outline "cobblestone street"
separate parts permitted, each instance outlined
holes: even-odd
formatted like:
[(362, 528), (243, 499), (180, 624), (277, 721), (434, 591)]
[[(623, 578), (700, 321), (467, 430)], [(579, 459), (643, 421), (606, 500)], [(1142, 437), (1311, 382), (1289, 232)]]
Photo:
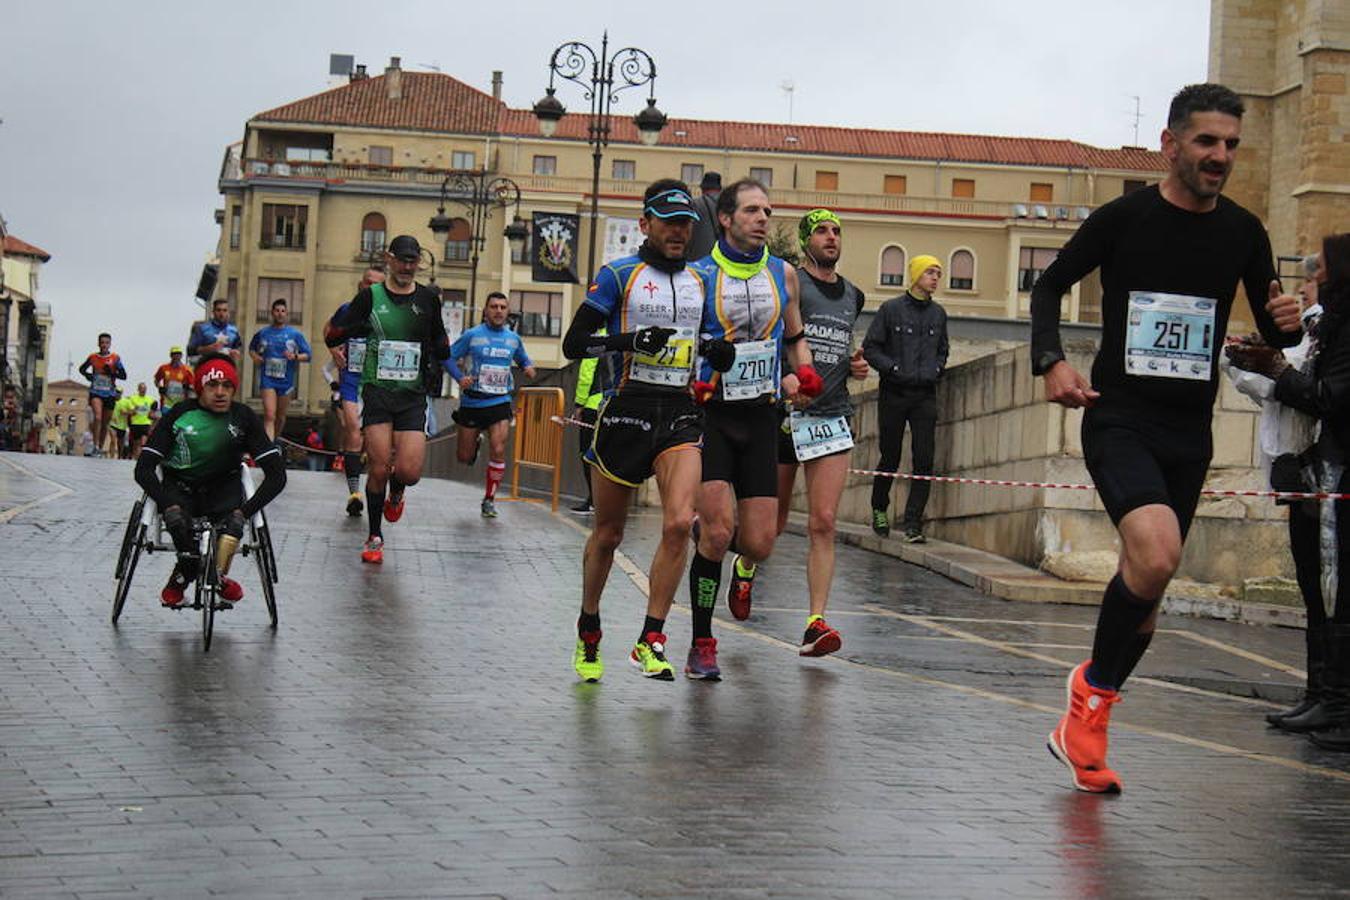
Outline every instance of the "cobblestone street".
[[(756, 584), (755, 614), (743, 624), (718, 611), (722, 683), (644, 681), (624, 661), (641, 623), (646, 570), (660, 518), (637, 510), (604, 603), (606, 678), (581, 685), (570, 668), (586, 522), (533, 503), (502, 503), (499, 520), (480, 519), (477, 486), (430, 479), (409, 490), (406, 518), (389, 527), (383, 568), (358, 561), (365, 520), (342, 515), (346, 494), (339, 475), (297, 472), (269, 512), (280, 570), (278, 630), (269, 630), (252, 559), (236, 562), (247, 598), (217, 618), (211, 653), (203, 654), (197, 613), (161, 610), (158, 599), (171, 555), (144, 556), (119, 627), (109, 624), (115, 557), (136, 489), (127, 462), (0, 453), (0, 892), (6, 896), (625, 897), (1317, 897), (1350, 892), (1350, 761), (1265, 728), (1262, 716), (1301, 682), (1302, 632), (1167, 616), (1113, 718), (1112, 761), (1126, 783), (1120, 798), (1078, 795), (1044, 743), (1062, 708), (1066, 671), (1088, 654), (1095, 609), (999, 601), (895, 559), (841, 546), (830, 621), (845, 635), (837, 657), (803, 661), (794, 652), (806, 616), (805, 539), (786, 534)], [(690, 631), (684, 590), (668, 626), (672, 661), (682, 665)]]

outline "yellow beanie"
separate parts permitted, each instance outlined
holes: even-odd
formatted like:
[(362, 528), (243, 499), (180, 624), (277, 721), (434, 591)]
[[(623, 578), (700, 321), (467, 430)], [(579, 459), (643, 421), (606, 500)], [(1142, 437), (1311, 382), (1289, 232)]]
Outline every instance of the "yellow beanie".
[(929, 268), (935, 267), (941, 270), (942, 266), (940, 260), (933, 256), (929, 255), (920, 255), (912, 258), (908, 265), (909, 285), (912, 286), (924, 273)]

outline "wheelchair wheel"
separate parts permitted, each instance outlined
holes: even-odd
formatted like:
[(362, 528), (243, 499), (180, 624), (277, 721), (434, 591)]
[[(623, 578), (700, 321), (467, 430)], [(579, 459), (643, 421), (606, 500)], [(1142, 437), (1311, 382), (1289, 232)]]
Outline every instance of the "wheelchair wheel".
[(260, 510), (260, 515), (263, 523), (259, 531), (260, 542), (266, 557), (269, 572), (273, 583), (279, 582), (279, 574), (273, 549), (273, 545), (270, 539), (270, 528), (267, 522), (265, 511)]
[(140, 521), (144, 508), (145, 500), (141, 499), (134, 504), (127, 523), (115, 568), (114, 579), (120, 581), (140, 525)]
[(265, 524), (261, 529), (250, 522), (250, 552), (256, 562), (263, 594), (272, 627), (277, 627), (277, 614), (274, 585), (275, 580), (268, 562), (269, 556), (268, 547), (264, 547), (264, 540), (270, 542)]
[(215, 529), (206, 529), (203, 534), (205, 544), (201, 556), (201, 563), (195, 588), (195, 605), (199, 605), (202, 613), (203, 652), (209, 652), (212, 640), (218, 588), (218, 575), (215, 570)]
[(147, 539), (146, 526), (140, 523), (137, 515), (137, 523), (125, 551), (125, 558), (119, 568), (117, 586), (115, 592), (111, 617), (111, 621), (115, 626), (123, 610), (131, 585), (138, 560)]

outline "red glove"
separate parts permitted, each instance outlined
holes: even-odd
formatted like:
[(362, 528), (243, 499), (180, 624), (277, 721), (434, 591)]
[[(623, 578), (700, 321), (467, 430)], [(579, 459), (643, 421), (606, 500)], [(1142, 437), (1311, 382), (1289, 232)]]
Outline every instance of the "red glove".
[(824, 387), (823, 380), (811, 364), (797, 368), (794, 374), (798, 377), (800, 393), (808, 397), (816, 397), (820, 395)]
[(694, 381), (692, 385), (693, 396), (696, 403), (700, 405), (706, 404), (716, 393), (716, 388), (711, 382), (701, 381)]

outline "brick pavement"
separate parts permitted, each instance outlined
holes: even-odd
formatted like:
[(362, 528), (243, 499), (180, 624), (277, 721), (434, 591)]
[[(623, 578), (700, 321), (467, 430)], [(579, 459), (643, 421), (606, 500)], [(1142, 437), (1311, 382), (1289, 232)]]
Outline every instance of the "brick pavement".
[[(1350, 855), (1339, 835), (1350, 816), (1350, 763), (1260, 726), (1267, 704), (1180, 685), (1265, 680), (1289, 684), (1301, 637), (1297, 632), (1170, 618), (1115, 717), (1113, 755), (1128, 792), (1116, 799), (1076, 795), (1042, 745), (1062, 698), (1063, 664), (1085, 654), (1092, 610), (1002, 603), (895, 560), (841, 547), (835, 621), (847, 641), (840, 658), (802, 662), (788, 646), (799, 637), (805, 605), (803, 540), (788, 535), (760, 578), (755, 616), (742, 626), (718, 619), (724, 683), (650, 683), (627, 671), (622, 654), (640, 624), (642, 595), (617, 568), (605, 604), (607, 676), (601, 685), (576, 684), (569, 661), (584, 533), (532, 504), (503, 504), (500, 520), (479, 519), (476, 487), (437, 480), (414, 487), (404, 521), (391, 527), (384, 569), (360, 566), (361, 524), (339, 516), (345, 494), (336, 475), (296, 473), (272, 517), (281, 571), (279, 631), (267, 630), (253, 569), (242, 569), (246, 601), (218, 618), (212, 653), (202, 655), (195, 614), (159, 610), (156, 597), (170, 560), (146, 559), (119, 628), (108, 625), (112, 561), (135, 489), (125, 462), (0, 455), (0, 511), (19, 509), (0, 533), (0, 892), (16, 896), (659, 897), (1324, 896), (1350, 885)], [(645, 570), (656, 519), (638, 514), (626, 549)], [(689, 618), (671, 618), (672, 656), (683, 657)], [(13, 462), (70, 490), (17, 475)]]

